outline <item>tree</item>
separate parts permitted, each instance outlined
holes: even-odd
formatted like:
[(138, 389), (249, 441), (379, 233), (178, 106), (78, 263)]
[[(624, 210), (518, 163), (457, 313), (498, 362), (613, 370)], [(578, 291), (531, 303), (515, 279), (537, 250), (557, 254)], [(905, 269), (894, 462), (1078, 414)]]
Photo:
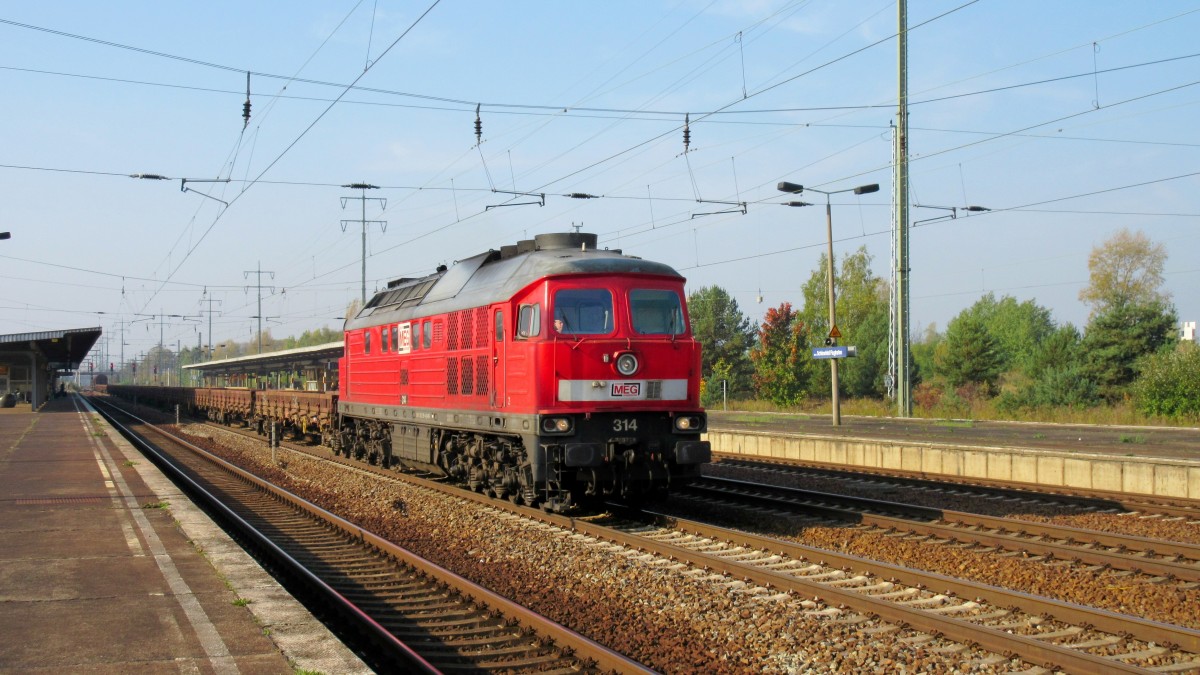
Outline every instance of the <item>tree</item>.
[(758, 342), (750, 351), (750, 358), (754, 366), (753, 380), (759, 397), (768, 399), (780, 406), (797, 405), (806, 394), (809, 353), (807, 348), (808, 336), (803, 323), (787, 301), (778, 308), (768, 308), (758, 332)]
[(939, 344), (943, 341), (944, 336), (938, 332), (936, 324), (932, 323), (924, 327), (919, 338), (911, 342), (911, 369), (910, 376), (914, 385), (932, 378), (936, 372), (935, 363), (935, 358)]
[(1132, 233), (1128, 229), (1123, 229), (1103, 244), (1094, 248), (1089, 257), (1089, 284), (1079, 294), (1080, 300), (1092, 306), (1093, 315), (1121, 306), (1132, 304), (1143, 305), (1166, 304), (1170, 296), (1160, 289), (1163, 283), (1162, 271), (1168, 254), (1162, 244), (1153, 244), (1142, 232)]
[(991, 334), (981, 319), (965, 311), (950, 321), (945, 338), (938, 347), (935, 357), (935, 370), (953, 386), (957, 387), (970, 383), (979, 383), (993, 388), (1002, 370), (1003, 361), (996, 338)]
[(1077, 366), (1080, 361), (1080, 345), (1082, 337), (1079, 331), (1073, 324), (1068, 323), (1059, 327), (1039, 343), (1039, 348), (1027, 361), (1026, 374), (1030, 377), (1036, 379), (1048, 371), (1069, 366)]
[(713, 377), (714, 367), (720, 361), (724, 362), (727, 374), (729, 393), (730, 397), (744, 397), (752, 394), (751, 381), (752, 366), (749, 359), (749, 348), (753, 338), (749, 319), (743, 315), (736, 302), (724, 289), (716, 286), (702, 288), (689, 295), (687, 303), (694, 337), (701, 343), (702, 355), (702, 375), (706, 380)]
[(281, 349), (289, 349), (320, 345), (341, 340), (343, 339), (343, 333), (340, 329), (335, 331), (324, 325), (322, 328), (314, 330), (306, 330), (298, 338), (289, 336), (282, 341)]
[[(839, 390), (855, 396), (884, 394), (887, 369), (889, 312), (886, 282), (871, 272), (872, 259), (864, 246), (843, 257), (840, 269), (835, 269), (836, 323), (841, 333), (840, 344), (857, 346), (859, 355), (856, 359), (843, 359), (839, 365)], [(831, 328), (828, 319), (828, 297), (826, 277), (826, 259), (823, 254), (809, 278), (802, 287), (804, 306), (798, 316), (806, 328), (810, 346), (822, 346)], [(813, 391), (830, 391), (830, 368), (824, 361), (809, 358), (807, 363), (809, 389)]]
[(1147, 303), (1131, 303), (1115, 305), (1094, 316), (1088, 325), (1081, 344), (1083, 372), (1086, 377), (1096, 384), (1101, 395), (1111, 401), (1120, 400), (1140, 372), (1140, 360), (1171, 346), (1174, 342), (1177, 319), (1173, 308), (1161, 302)]
[(981, 321), (996, 340), (1002, 363), (1002, 372), (1017, 369), (1028, 373), (1031, 361), (1041, 350), (1041, 343), (1056, 330), (1049, 310), (1038, 305), (1032, 299), (1019, 304), (1012, 296), (1005, 296), (998, 300), (992, 293), (988, 293), (963, 312)]
[(858, 357), (851, 359), (843, 359), (839, 365), (839, 386), (848, 396), (885, 396), (888, 361), (890, 314), (888, 285), (886, 281), (874, 275), (871, 269), (872, 259), (864, 246), (844, 257), (838, 274), (837, 321), (843, 336), (839, 343), (857, 346)]
[(1081, 363), (1081, 337), (1079, 331), (1070, 323), (1058, 328), (1041, 342), (1038, 351), (1029, 358), (1025, 371), (1028, 380), (1016, 392), (1003, 392), (998, 403), (1001, 410), (1015, 411), (1020, 408), (1069, 407), (1082, 408), (1094, 405), (1099, 399), (1099, 394), (1094, 382), (1085, 373)]

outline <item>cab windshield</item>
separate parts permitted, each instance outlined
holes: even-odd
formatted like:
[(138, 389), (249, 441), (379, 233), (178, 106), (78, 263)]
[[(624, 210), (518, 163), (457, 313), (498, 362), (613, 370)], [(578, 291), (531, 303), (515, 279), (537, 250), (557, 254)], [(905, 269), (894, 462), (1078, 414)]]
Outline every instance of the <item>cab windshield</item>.
[(679, 335), (684, 333), (685, 327), (679, 296), (673, 290), (645, 289), (633, 289), (629, 295), (633, 332), (640, 334)]
[(606, 289), (563, 289), (556, 292), (554, 298), (554, 306), (553, 327), (558, 333), (575, 335), (606, 334), (613, 332), (613, 301), (611, 292)]

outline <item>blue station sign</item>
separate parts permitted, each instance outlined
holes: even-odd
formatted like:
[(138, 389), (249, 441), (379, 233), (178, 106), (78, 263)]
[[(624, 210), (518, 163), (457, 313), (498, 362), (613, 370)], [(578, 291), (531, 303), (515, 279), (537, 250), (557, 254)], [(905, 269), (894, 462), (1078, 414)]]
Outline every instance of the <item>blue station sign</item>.
[(812, 348), (812, 358), (817, 359), (837, 359), (855, 357), (857, 356), (857, 351), (855, 346), (827, 346), (823, 347), (816, 347)]

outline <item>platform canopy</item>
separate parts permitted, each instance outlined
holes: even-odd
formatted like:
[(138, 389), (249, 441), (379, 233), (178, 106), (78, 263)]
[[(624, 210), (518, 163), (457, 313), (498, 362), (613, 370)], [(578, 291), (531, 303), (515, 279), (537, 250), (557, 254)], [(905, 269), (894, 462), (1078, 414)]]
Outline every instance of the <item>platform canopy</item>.
[(337, 341), (318, 345), (252, 355), (243, 356), (185, 365), (184, 370), (197, 371), (208, 374), (263, 373), (280, 370), (310, 368), (315, 367), (324, 368), (330, 365), (336, 367), (337, 359), (342, 356), (343, 342)]
[(0, 359), (26, 354), (33, 355), (50, 369), (60, 373), (77, 370), (102, 333), (101, 327), (95, 327), (0, 335)]

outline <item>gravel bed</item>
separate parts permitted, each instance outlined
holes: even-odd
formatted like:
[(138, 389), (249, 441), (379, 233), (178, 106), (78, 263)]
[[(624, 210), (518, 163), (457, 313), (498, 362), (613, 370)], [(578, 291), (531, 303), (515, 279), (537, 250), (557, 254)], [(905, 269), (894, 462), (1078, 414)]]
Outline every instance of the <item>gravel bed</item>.
[(430, 560), (514, 600), (655, 669), (668, 673), (971, 673), (1010, 672), (1028, 667), (1012, 660), (901, 629), (870, 634), (866, 630), (880, 627), (879, 621), (851, 622), (841, 609), (782, 594), (514, 516), (436, 492), (360, 473), (283, 450), (286, 466), (273, 466), (263, 444), (198, 425), (186, 425), (183, 430), (193, 437), (220, 438), (220, 446), (206, 441), (201, 445)]
[(980, 499), (977, 495), (937, 493), (894, 486), (874, 485), (810, 475), (780, 473), (718, 463), (705, 467), (703, 475), (873, 499), (885, 500), (936, 508), (1073, 527), (1186, 543), (1200, 544), (1200, 522), (1158, 517), (1141, 517), (1135, 514), (1097, 513), (1082, 512), (1077, 507)]
[[(758, 516), (731, 517), (727, 510), (710, 508), (700, 504), (686, 504), (676, 499), (680, 517), (701, 517), (757, 532), (762, 532), (802, 544), (950, 576), (1169, 623), (1200, 629), (1200, 617), (1194, 609), (1200, 605), (1200, 589), (1187, 589), (1173, 583), (1154, 583), (1151, 577), (1111, 571), (1090, 571), (1078, 565), (1046, 564), (1041, 561), (998, 555), (868, 532), (857, 526), (815, 526), (801, 519), (773, 517), (765, 521)], [(772, 484), (780, 484), (779, 474), (769, 474)], [(752, 479), (743, 473), (739, 478)]]

